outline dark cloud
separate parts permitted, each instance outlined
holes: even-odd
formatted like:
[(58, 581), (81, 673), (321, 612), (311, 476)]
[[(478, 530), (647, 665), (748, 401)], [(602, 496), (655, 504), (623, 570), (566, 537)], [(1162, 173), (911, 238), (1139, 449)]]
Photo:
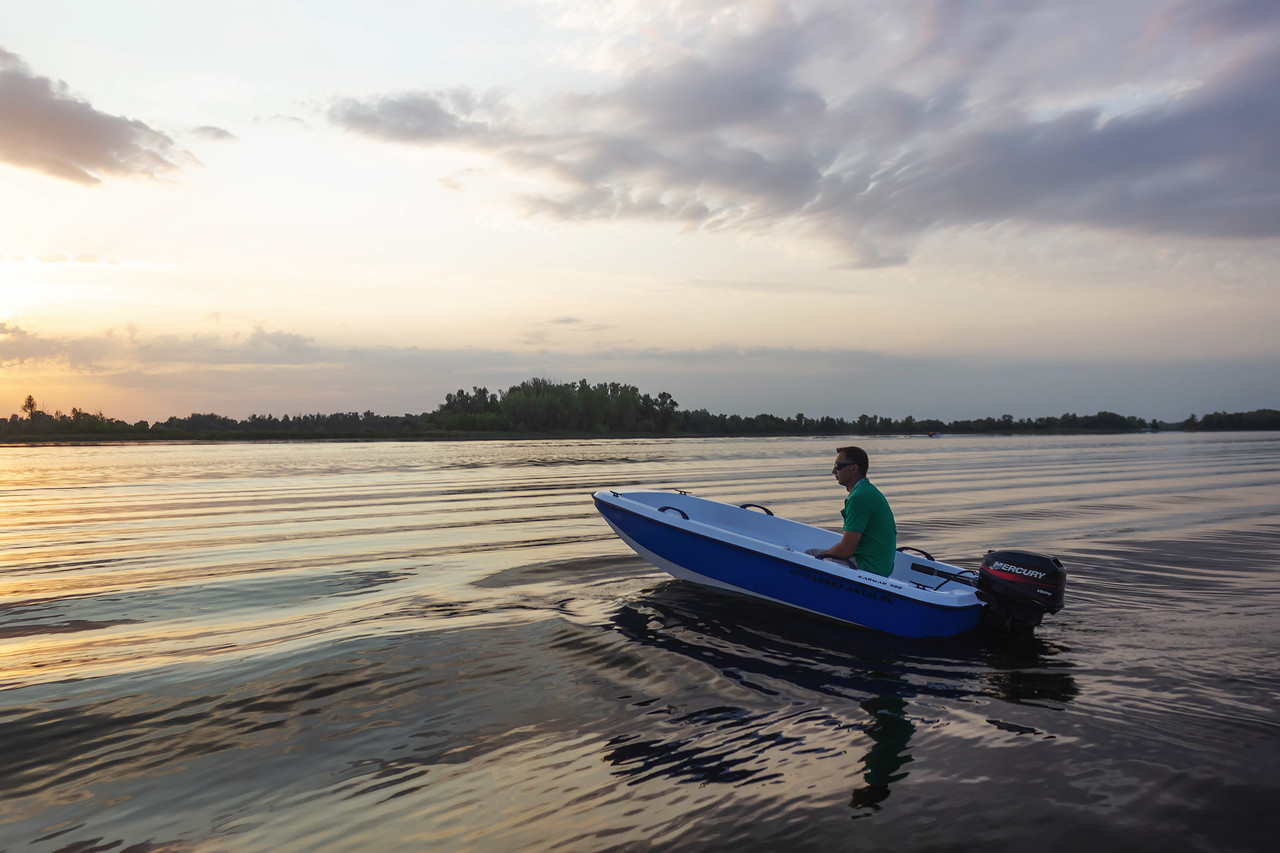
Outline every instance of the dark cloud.
[(1210, 40), (1237, 33), (1251, 33), (1280, 23), (1280, 5), (1272, 0), (1192, 0), (1175, 8), (1167, 15), (1171, 26), (1183, 25), (1190, 27), (1196, 36)]
[(910, 233), (937, 224), (961, 224), (1014, 218), (1054, 224), (1086, 225), (1220, 237), (1262, 238), (1280, 236), (1280, 102), (1273, 93), (1280, 87), (1280, 54), (1264, 55), (1204, 82), (1171, 103), (1134, 114), (1108, 118), (1098, 109), (1078, 110), (1049, 120), (1015, 122), (955, 136), (933, 150), (922, 150), (903, 163), (899, 171), (863, 194), (890, 230)]
[(746, 35), (729, 50), (712, 55), (683, 58), (671, 64), (641, 67), (615, 89), (587, 102), (641, 120), (659, 132), (708, 133), (737, 127), (753, 135), (766, 134), (788, 140), (799, 130), (818, 127), (827, 109), (827, 100), (811, 87), (796, 80), (793, 72), (800, 66), (820, 35), (812, 24), (788, 19), (782, 27), (777, 25)]
[(57, 400), (55, 406), (102, 408), (115, 417), (152, 419), (209, 410), (236, 417), (257, 413), (364, 411), (393, 413), (431, 411), (450, 391), (479, 384), (498, 391), (537, 375), (557, 381), (628, 382), (650, 393), (669, 391), (687, 408), (726, 413), (856, 417), (865, 414), (952, 419), (1010, 414), (1027, 417), (1108, 410), (1150, 418), (1179, 421), (1192, 412), (1245, 411), (1274, 405), (1280, 394), (1280, 378), (1271, 359), (1191, 359), (1161, 363), (1111, 359), (1009, 358), (1001, 353), (910, 357), (854, 350), (722, 347), (698, 350), (602, 349), (586, 353), (331, 346), (295, 334), (257, 329), (248, 336), (190, 335), (146, 336), (129, 327), (99, 335), (55, 339), (0, 322), (0, 362), (19, 389), (25, 373), (45, 377), (52, 366), (74, 386), (87, 376), (102, 393), (137, 400), (127, 412), (95, 400)]
[(64, 83), (35, 75), (17, 55), (0, 49), (0, 160), (16, 167), (35, 170), (57, 178), (90, 185), (99, 183), (104, 175), (156, 177), (179, 169), (179, 163), (194, 161), (188, 153), (175, 147), (171, 138), (137, 120), (106, 114), (71, 94)]
[(562, 95), (519, 112), (502, 101), (461, 90), (340, 99), (328, 112), (332, 123), (387, 142), (461, 146), (489, 154), (520, 173), (550, 181), (552, 188), (519, 198), (528, 211), (564, 220), (649, 219), (704, 228), (799, 231), (837, 242), (855, 267), (902, 263), (922, 235), (936, 229), (1018, 223), (1211, 238), (1267, 239), (1280, 236), (1280, 9), (1273, 1), (1083, 3), (1066, 13), (1061, 3), (941, 0), (865, 11), (835, 3), (803, 15), (784, 12), (716, 38), (688, 39), (672, 59), (660, 52), (629, 68), (612, 87), (594, 93)]

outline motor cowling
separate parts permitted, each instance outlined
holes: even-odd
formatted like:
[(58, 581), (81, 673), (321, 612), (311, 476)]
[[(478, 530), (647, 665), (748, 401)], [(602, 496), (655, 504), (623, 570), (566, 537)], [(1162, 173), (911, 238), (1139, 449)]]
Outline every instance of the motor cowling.
[(978, 581), (978, 595), (987, 604), (983, 609), (982, 624), (986, 629), (1016, 636), (1028, 636), (1039, 626), (1044, 615), (1057, 613), (1063, 606), (1066, 570), (1057, 558), (1029, 552), (1010, 550), (990, 551), (982, 560)]

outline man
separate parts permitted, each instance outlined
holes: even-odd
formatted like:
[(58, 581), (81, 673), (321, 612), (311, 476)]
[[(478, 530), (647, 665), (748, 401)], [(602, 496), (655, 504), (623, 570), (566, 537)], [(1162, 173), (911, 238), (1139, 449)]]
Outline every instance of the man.
[(820, 558), (844, 560), (865, 571), (884, 576), (891, 575), (896, 548), (896, 526), (892, 511), (885, 497), (867, 478), (869, 462), (866, 452), (858, 446), (839, 447), (832, 471), (838, 481), (848, 492), (842, 514), (843, 520), (843, 536), (840, 542), (827, 549), (810, 549), (807, 553)]

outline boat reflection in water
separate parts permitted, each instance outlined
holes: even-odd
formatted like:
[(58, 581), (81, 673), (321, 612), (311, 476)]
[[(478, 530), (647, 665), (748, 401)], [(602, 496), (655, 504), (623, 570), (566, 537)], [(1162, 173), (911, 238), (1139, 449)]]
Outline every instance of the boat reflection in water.
[[(711, 667), (719, 676), (704, 677), (705, 687), (676, 706), (652, 699), (650, 714), (661, 719), (640, 733), (614, 736), (604, 759), (635, 784), (660, 776), (681, 783), (757, 783), (780, 779), (779, 765), (792, 761), (838, 761), (843, 770), (826, 770), (828, 776), (857, 772), (848, 804), (858, 817), (878, 810), (895, 785), (907, 778), (919, 747), (912, 744), (919, 730), (939, 727), (936, 709), (939, 704), (984, 705), (1030, 702), (1063, 705), (1079, 692), (1055, 645), (1037, 639), (983, 640), (976, 637), (911, 639), (862, 630), (745, 596), (709, 592), (697, 586), (671, 580), (623, 603), (611, 618), (615, 629), (631, 641), (682, 656), (688, 666)], [(982, 724), (1012, 730), (992, 710)], [(857, 771), (850, 767), (849, 755), (859, 754)]]

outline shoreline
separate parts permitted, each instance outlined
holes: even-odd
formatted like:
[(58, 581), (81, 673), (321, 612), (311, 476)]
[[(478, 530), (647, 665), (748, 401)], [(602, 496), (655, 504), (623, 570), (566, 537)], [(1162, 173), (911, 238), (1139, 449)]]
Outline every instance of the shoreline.
[(468, 441), (586, 441), (759, 438), (855, 438), (864, 439), (889, 437), (935, 439), (963, 437), (1109, 435), (1157, 435), (1163, 433), (1227, 432), (1238, 433), (1267, 433), (1271, 430), (1216, 430), (1208, 431), (1173, 429), (1150, 430), (1061, 429), (1057, 430), (1010, 430), (959, 432), (930, 435), (926, 433), (859, 433), (851, 432), (817, 433), (768, 432), (756, 433), (618, 433), (556, 432), (534, 433), (453, 431), (436, 434), (393, 435), (248, 435), (226, 434), (188, 436), (116, 436), (68, 435), (42, 437), (0, 438), (0, 447), (77, 446), (156, 444), (366, 443)]

